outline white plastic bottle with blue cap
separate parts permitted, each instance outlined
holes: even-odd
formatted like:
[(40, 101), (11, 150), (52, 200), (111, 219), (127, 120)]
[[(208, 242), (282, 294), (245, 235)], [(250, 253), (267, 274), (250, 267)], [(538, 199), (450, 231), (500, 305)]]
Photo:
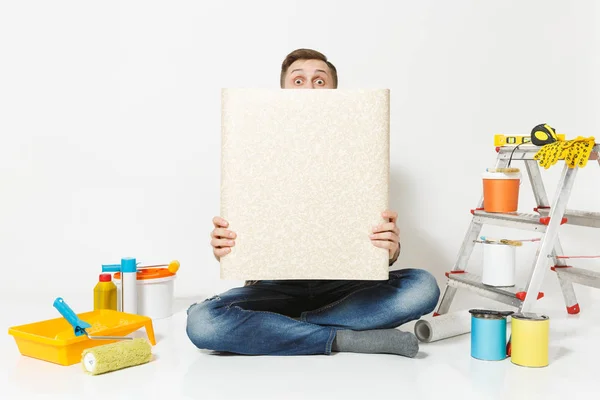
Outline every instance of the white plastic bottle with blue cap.
[(107, 265), (102, 265), (102, 272), (120, 272), (121, 276), (120, 295), (120, 310), (126, 313), (137, 314), (137, 267), (135, 258), (121, 258), (121, 264)]

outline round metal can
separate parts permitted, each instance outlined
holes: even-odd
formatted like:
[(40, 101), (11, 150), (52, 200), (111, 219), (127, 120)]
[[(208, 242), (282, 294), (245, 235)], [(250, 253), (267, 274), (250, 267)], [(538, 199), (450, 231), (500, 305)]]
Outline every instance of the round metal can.
[(507, 357), (506, 350), (506, 343), (507, 339), (506, 328), (506, 316), (511, 312), (500, 312), (485, 310), (470, 310), (471, 315), (471, 356), (477, 359), (491, 361), (496, 361), (503, 360)]
[(549, 363), (548, 357), (549, 341), (549, 317), (532, 313), (518, 313), (512, 315), (511, 344), (511, 362), (517, 365), (528, 367), (546, 367)]

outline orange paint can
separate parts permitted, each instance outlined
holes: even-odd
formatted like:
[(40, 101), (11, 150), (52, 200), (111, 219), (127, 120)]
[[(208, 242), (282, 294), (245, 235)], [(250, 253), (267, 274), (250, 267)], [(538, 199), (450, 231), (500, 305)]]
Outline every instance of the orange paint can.
[(483, 179), (484, 212), (496, 212), (501, 213), (516, 212), (518, 208), (519, 190), (521, 179), (521, 172), (485, 172), (482, 177)]

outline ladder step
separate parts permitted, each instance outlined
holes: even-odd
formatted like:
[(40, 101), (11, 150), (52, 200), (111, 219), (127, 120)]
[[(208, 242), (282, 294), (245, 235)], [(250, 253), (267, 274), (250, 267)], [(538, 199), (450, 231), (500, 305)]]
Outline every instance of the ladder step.
[(570, 281), (570, 282), (579, 284), (600, 289), (600, 273), (593, 271), (585, 269), (572, 267), (557, 267), (559, 266), (551, 268), (556, 272), (560, 278)]
[(467, 289), (475, 292), (481, 296), (492, 299), (518, 308), (521, 305), (522, 301), (517, 297), (519, 293), (523, 293), (523, 290), (517, 287), (496, 287), (485, 285), (481, 282), (481, 277), (475, 274), (466, 272), (454, 272), (445, 273), (448, 279), (448, 285), (457, 288)]
[[(575, 210), (569, 210), (567, 209), (564, 216), (567, 218), (567, 224), (581, 226), (591, 227), (596, 228), (600, 228), (600, 212), (595, 212)], [(550, 208), (542, 208), (538, 207), (534, 209), (534, 210), (543, 216), (548, 216), (550, 212)]]
[(521, 213), (517, 212), (513, 213), (489, 213), (479, 209), (476, 209), (471, 211), (474, 217), (474, 221), (483, 224), (487, 224), (518, 229), (530, 230), (538, 232), (545, 232), (547, 226), (540, 221), (540, 215), (533, 213)]
[[(535, 155), (541, 148), (532, 144), (525, 144), (527, 145), (522, 145), (517, 149), (513, 146), (500, 146), (495, 149), (498, 153), (498, 158), (506, 160), (510, 159), (515, 160), (534, 160)], [(600, 143), (596, 143), (590, 155), (589, 160), (598, 160), (600, 156)], [(561, 160), (565, 158), (562, 156)]]

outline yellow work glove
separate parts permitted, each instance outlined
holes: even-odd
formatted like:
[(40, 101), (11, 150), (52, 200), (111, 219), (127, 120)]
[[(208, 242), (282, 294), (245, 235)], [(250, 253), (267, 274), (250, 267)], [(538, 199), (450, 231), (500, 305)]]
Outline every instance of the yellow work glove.
[(583, 167), (586, 165), (592, 150), (595, 144), (595, 138), (593, 137), (586, 138), (579, 136), (575, 139), (555, 142), (545, 145), (538, 151), (534, 157), (535, 160), (538, 160), (540, 165), (546, 169), (555, 164), (560, 159), (564, 159), (570, 169), (576, 167), (574, 166)]

